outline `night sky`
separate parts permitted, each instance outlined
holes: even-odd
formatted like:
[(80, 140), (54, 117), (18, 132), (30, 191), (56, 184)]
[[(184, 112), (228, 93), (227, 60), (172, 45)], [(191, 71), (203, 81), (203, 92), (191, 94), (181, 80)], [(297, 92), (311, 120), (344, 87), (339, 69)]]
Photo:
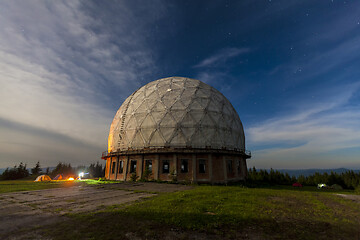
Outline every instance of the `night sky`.
[(360, 1), (312, 0), (305, 1), (277, 0), (259, 1), (213, 1), (209, 0), (119, 1), (25, 1), (3, 0), (0, 4), (0, 168), (11, 167), (22, 161), (32, 168), (38, 160), (42, 167), (54, 166), (60, 161), (76, 166), (99, 162), (104, 163), (100, 158), (101, 152), (107, 150), (107, 137), (112, 119), (125, 98), (142, 85), (160, 78), (174, 76), (190, 77), (203, 81), (219, 90), (231, 101), (244, 125), (247, 149), (252, 151), (252, 157), (248, 162), (249, 167), (282, 169), (311, 168), (360, 168)]

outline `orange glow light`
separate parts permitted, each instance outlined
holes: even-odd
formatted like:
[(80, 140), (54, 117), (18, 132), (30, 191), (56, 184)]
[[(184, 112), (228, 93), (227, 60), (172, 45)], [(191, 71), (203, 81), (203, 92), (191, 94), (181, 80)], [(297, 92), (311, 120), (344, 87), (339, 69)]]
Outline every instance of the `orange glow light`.
[(71, 177), (66, 180), (70, 181), (74, 181), (74, 179), (75, 178)]

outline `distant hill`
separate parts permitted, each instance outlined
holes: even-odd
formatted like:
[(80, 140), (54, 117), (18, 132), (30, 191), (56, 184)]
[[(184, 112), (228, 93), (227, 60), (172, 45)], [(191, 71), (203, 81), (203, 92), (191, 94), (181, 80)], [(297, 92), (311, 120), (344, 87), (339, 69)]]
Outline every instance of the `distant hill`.
[(293, 176), (297, 177), (301, 175), (305, 176), (309, 176), (314, 174), (317, 172), (321, 174), (325, 173), (325, 172), (329, 174), (332, 172), (340, 174), (351, 170), (355, 172), (355, 173), (359, 173), (360, 171), (360, 170), (355, 170), (343, 168), (338, 168), (336, 169), (276, 169), (280, 172), (283, 173), (287, 173), (291, 176)]

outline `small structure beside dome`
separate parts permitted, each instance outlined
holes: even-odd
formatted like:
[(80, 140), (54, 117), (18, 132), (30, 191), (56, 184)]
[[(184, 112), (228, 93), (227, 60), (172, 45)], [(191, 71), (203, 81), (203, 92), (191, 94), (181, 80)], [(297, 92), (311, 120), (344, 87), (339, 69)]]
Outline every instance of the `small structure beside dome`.
[(151, 82), (138, 89), (126, 99), (117, 112), (111, 125), (108, 141), (108, 151), (103, 154), (102, 158), (106, 160), (106, 166), (105, 177), (109, 179), (126, 181), (137, 178), (169, 181), (171, 180), (216, 183), (244, 180), (247, 173), (246, 159), (250, 157), (250, 152), (245, 150), (245, 137), (243, 127), (239, 117), (229, 100), (214, 88), (198, 80), (180, 77), (170, 77)]

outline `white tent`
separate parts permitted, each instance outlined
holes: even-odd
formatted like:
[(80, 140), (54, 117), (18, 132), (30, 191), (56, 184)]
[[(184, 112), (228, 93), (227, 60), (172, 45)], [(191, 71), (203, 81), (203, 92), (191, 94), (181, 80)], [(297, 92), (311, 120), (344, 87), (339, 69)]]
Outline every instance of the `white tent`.
[(51, 178), (47, 175), (41, 175), (39, 176), (38, 176), (34, 182), (49, 181), (51, 181)]

